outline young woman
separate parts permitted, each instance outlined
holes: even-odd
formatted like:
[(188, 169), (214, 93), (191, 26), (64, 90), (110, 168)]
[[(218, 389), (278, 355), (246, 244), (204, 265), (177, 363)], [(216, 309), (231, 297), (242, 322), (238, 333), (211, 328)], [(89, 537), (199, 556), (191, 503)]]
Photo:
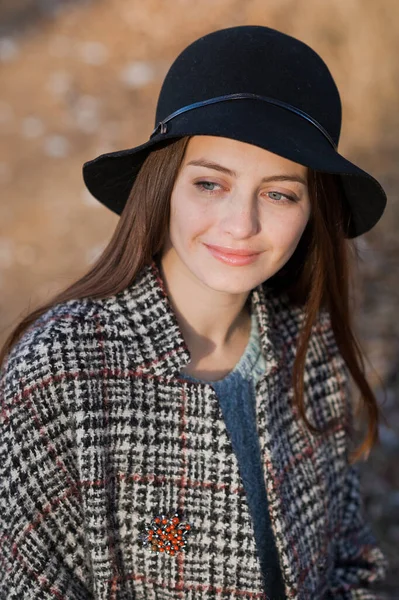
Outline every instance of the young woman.
[[(0, 599), (138, 599), (204, 598), (376, 599), (372, 584), (383, 579), (388, 564), (363, 516), (356, 463), (378, 440), (379, 408), (365, 377), (361, 352), (352, 332), (348, 294), (351, 239), (371, 229), (382, 215), (387, 197), (376, 180), (337, 153), (341, 116), (339, 93), (325, 63), (312, 49), (294, 38), (263, 26), (241, 26), (215, 31), (193, 42), (174, 60), (161, 89), (153, 134), (142, 146), (100, 156), (84, 165), (84, 179), (93, 196), (122, 217), (106, 250), (85, 276), (24, 320), (7, 340), (2, 352), (1, 507)], [(357, 449), (353, 442), (356, 417), (349, 391), (350, 376), (360, 390), (364, 415), (368, 418), (368, 434)]]

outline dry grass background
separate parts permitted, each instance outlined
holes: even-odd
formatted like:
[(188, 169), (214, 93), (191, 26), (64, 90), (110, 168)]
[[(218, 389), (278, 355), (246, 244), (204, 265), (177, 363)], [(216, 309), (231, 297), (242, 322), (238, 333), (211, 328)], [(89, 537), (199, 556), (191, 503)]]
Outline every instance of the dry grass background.
[[(80, 171), (83, 163), (103, 152), (135, 146), (147, 140), (153, 128), (157, 96), (166, 71), (178, 53), (195, 38), (218, 28), (244, 24), (258, 24), (271, 26), (298, 37), (316, 49), (327, 62), (338, 84), (343, 102), (343, 124), (340, 151), (379, 178), (389, 193), (389, 205), (383, 218), (373, 231), (358, 240), (360, 258), (361, 308), (357, 316), (359, 332), (375, 368), (389, 388), (387, 408), (394, 431), (383, 430), (385, 437), (368, 470), (366, 507), (393, 565), (385, 590), (392, 598), (399, 598), (399, 563), (396, 552), (399, 545), (399, 476), (396, 472), (399, 424), (395, 392), (399, 386), (396, 374), (399, 361), (399, 322), (397, 318), (398, 272), (399, 178), (396, 165), (399, 155), (399, 3), (395, 0), (177, 0), (113, 0), (78, 3), (23, 0), (13, 3), (6, 0), (0, 10), (0, 35), (0, 281), (0, 344), (22, 316), (84, 273), (111, 236), (119, 218), (95, 201), (85, 189)], [(389, 491), (389, 505), (382, 501)], [(14, 28), (7, 32), (7, 22)]]

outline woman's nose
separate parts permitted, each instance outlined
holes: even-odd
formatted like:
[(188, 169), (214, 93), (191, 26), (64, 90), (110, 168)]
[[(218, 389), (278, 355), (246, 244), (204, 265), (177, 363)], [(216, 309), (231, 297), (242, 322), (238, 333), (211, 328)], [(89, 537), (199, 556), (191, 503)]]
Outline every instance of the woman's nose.
[(236, 239), (242, 239), (251, 237), (255, 235), (259, 232), (259, 218), (256, 204), (252, 199), (240, 197), (242, 198), (235, 198), (226, 204), (224, 217), (222, 223), (224, 232), (229, 234)]

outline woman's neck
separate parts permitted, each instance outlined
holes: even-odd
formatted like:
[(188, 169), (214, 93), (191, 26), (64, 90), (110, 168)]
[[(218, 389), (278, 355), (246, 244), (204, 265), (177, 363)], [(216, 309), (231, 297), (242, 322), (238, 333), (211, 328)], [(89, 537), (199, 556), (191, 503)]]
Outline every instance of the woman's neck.
[(164, 281), (172, 307), (175, 313), (184, 338), (191, 355), (191, 361), (187, 371), (193, 374), (212, 370), (212, 366), (218, 366), (218, 372), (231, 370), (230, 368), (241, 355), (249, 338), (251, 324), (250, 311), (246, 302), (248, 294), (234, 295), (216, 291), (207, 287), (201, 282), (185, 267), (168, 260), (167, 254), (161, 259), (160, 266), (162, 277)]

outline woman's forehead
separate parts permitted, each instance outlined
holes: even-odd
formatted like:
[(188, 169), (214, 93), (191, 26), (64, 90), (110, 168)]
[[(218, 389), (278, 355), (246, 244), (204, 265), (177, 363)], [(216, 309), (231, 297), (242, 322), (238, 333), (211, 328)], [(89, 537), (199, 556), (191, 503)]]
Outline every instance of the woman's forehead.
[(256, 171), (264, 169), (268, 170), (286, 171), (306, 177), (308, 171), (307, 167), (258, 146), (230, 138), (225, 137), (202, 135), (197, 135), (191, 137), (187, 145), (184, 160), (184, 166), (206, 166), (211, 163), (226, 167), (226, 173), (228, 169), (233, 177), (237, 177), (250, 168)]

